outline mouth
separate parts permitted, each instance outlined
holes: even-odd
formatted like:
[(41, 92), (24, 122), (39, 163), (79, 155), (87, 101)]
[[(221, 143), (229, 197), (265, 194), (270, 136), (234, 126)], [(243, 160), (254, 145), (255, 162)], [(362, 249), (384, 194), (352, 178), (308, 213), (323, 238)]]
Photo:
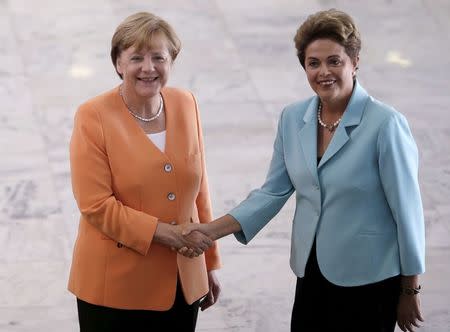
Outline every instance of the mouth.
[(336, 81), (337, 80), (331, 79), (329, 80), (323, 80), (318, 82), (319, 85), (323, 87), (329, 87), (333, 85)]
[(156, 81), (159, 77), (157, 76), (155, 77), (139, 77), (137, 78), (138, 80), (143, 82), (146, 83), (151, 83)]

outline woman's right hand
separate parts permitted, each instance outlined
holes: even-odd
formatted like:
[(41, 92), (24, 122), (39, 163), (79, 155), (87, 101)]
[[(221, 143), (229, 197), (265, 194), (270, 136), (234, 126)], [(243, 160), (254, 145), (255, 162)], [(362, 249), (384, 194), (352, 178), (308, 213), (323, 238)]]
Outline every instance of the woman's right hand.
[(200, 255), (210, 247), (212, 246), (213, 242), (209, 237), (205, 235), (200, 232), (192, 232), (187, 235), (183, 235), (183, 225), (176, 225), (159, 222), (155, 231), (154, 240), (174, 250), (178, 250), (184, 247), (190, 248), (190, 253), (189, 257), (196, 257)]
[[(242, 230), (241, 226), (235, 218), (229, 214), (227, 214), (211, 222), (207, 223), (191, 223), (182, 225), (183, 230), (182, 235), (189, 238), (192, 234), (201, 233), (210, 239), (210, 240), (215, 241), (222, 237), (226, 236), (230, 234), (238, 232)], [(195, 257), (195, 252), (190, 246), (186, 246), (179, 249), (178, 250), (179, 253), (187, 257)]]
[[(182, 231), (182, 237), (183, 235), (186, 239), (187, 238), (200, 235), (205, 236), (212, 242), (214, 238), (214, 236), (208, 229), (208, 224), (198, 224), (190, 223), (192, 224), (187, 224), (182, 226), (183, 230)], [(178, 248), (178, 253), (186, 257), (193, 258), (191, 257), (196, 257), (196, 254), (195, 249), (189, 246), (184, 246), (180, 248)]]
[(182, 247), (177, 247), (179, 253), (182, 248), (189, 248), (189, 253), (183, 255), (191, 258), (199, 256), (213, 245), (213, 240), (206, 234), (198, 230), (193, 230), (188, 233), (190, 234), (184, 234), (185, 225), (181, 225), (181, 231), (180, 235), (184, 243)]

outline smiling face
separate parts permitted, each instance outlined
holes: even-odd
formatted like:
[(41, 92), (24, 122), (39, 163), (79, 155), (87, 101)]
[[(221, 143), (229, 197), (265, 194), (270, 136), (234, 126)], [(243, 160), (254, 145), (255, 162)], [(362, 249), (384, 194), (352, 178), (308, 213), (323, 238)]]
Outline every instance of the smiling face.
[(348, 56), (343, 46), (333, 40), (327, 39), (317, 39), (309, 44), (305, 51), (305, 70), (310, 85), (323, 102), (330, 103), (346, 103), (352, 94), (353, 86), (353, 80), (358, 62), (358, 58), (352, 59)]
[(129, 47), (121, 52), (117, 60), (116, 66), (118, 73), (122, 75), (123, 79), (124, 89), (134, 93), (137, 97), (146, 98), (150, 98), (159, 94), (161, 89), (165, 86), (168, 80), (172, 63), (172, 59), (168, 47), (167, 39), (161, 33), (153, 37), (148, 47), (142, 49), (138, 49), (134, 46)]

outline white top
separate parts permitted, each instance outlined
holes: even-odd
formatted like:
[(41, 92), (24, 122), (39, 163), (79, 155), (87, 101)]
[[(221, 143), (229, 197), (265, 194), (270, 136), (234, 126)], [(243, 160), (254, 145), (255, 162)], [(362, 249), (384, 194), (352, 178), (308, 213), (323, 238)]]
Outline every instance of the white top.
[(156, 133), (147, 134), (148, 137), (163, 153), (165, 149), (166, 136), (166, 132), (164, 129), (164, 131)]

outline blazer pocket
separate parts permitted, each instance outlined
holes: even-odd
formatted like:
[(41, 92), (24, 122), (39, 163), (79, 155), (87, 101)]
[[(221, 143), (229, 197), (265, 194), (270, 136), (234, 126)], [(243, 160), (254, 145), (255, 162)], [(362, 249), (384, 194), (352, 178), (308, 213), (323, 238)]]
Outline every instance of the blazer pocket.
[(384, 236), (389, 233), (389, 231), (371, 230), (363, 230), (358, 233), (358, 235), (373, 236)]
[(381, 233), (374, 231), (362, 231), (358, 233), (358, 235), (363, 236), (376, 236), (381, 235)]
[[(114, 240), (105, 235), (101, 235), (101, 240), (108, 241), (114, 241)], [(120, 249), (124, 247), (124, 245), (122, 243), (118, 242), (116, 243), (116, 247)]]

